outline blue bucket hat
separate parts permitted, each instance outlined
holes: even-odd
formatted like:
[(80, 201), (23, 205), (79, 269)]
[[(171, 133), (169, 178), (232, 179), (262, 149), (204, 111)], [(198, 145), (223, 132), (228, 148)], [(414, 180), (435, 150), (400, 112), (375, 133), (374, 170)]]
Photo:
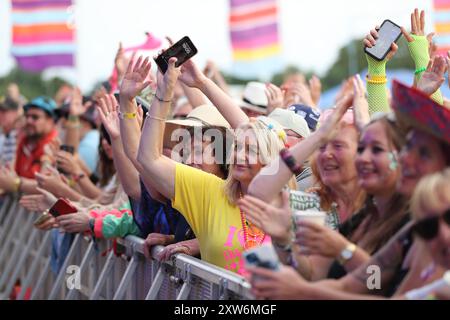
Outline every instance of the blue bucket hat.
[(42, 96), (41, 96), (34, 99), (30, 102), (25, 105), (24, 107), (24, 111), (27, 112), (29, 108), (33, 108), (31, 107), (37, 108), (42, 110), (52, 117), (55, 117), (56, 104), (54, 100), (48, 97)]
[(302, 116), (305, 120), (307, 122), (308, 126), (311, 131), (312, 132), (316, 130), (317, 124), (320, 116), (320, 112), (306, 105), (296, 104), (290, 106), (286, 109), (293, 111), (298, 115)]

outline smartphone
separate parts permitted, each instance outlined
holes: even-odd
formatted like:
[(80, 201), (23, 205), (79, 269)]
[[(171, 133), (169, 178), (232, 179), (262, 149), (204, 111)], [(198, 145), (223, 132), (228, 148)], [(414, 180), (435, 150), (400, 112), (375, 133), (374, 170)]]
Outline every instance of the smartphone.
[(51, 216), (48, 211), (43, 212), (33, 223), (36, 226), (38, 226), (42, 224), (47, 221), (47, 220), (51, 218)]
[(377, 60), (380, 61), (384, 60), (391, 49), (392, 43), (397, 42), (402, 34), (400, 26), (389, 20), (385, 20), (378, 31), (379, 36), (376, 40), (376, 44), (371, 48), (365, 47), (364, 50), (368, 55)]
[(244, 261), (246, 266), (261, 267), (273, 270), (278, 271), (280, 267), (280, 263), (277, 254), (275, 250), (271, 244), (266, 244), (247, 250), (243, 252)]
[(73, 155), (75, 151), (73, 146), (65, 145), (61, 145), (60, 148), (60, 150), (65, 151)]
[(59, 198), (55, 203), (49, 210), (49, 212), (52, 216), (56, 217), (67, 214), (74, 213), (78, 212), (77, 208), (70, 203), (69, 200), (63, 198)]
[(198, 53), (197, 49), (189, 38), (189, 37), (185, 36), (180, 40), (173, 45), (168, 49), (158, 56), (155, 61), (163, 75), (167, 70), (168, 66), (168, 62), (171, 57), (177, 57), (176, 67), (178, 67)]

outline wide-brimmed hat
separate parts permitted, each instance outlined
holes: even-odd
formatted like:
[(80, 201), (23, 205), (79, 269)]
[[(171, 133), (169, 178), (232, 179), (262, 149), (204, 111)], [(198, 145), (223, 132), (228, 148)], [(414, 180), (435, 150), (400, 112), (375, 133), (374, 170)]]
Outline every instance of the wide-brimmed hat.
[(399, 125), (406, 129), (415, 128), (427, 132), (440, 140), (450, 144), (450, 110), (433, 100), (424, 93), (414, 88), (405, 85), (397, 81), (393, 81), (392, 98), (392, 107), (396, 115), (396, 118), (399, 123)]
[(310, 135), (310, 131), (308, 125), (306, 121), (302, 116), (298, 115), (293, 111), (277, 108), (270, 113), (268, 117), (275, 120), (286, 130), (290, 130), (296, 133), (301, 137), (306, 138)]
[(228, 129), (232, 128), (226, 120), (217, 109), (217, 108), (211, 105), (201, 105), (192, 110), (187, 116), (186, 119), (181, 119), (167, 120), (164, 135), (164, 147), (172, 147), (176, 142), (171, 141), (171, 136), (173, 131), (178, 128), (185, 127), (222, 127)]
[(238, 102), (241, 108), (245, 108), (264, 115), (267, 113), (268, 100), (265, 92), (266, 88), (266, 84), (259, 82), (249, 82), (245, 87), (242, 97)]

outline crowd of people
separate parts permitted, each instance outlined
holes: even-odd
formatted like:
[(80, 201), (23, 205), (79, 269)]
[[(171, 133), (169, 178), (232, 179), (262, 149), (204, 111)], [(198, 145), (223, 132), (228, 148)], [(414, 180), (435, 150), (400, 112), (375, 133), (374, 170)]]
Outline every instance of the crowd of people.
[[(11, 84), (0, 101), (0, 188), (3, 196), (10, 193), (20, 194), (20, 204), (31, 212), (43, 212), (35, 227), (52, 233), (52, 271), (58, 273), (76, 233), (83, 233), (95, 239), (111, 239), (133, 235), (144, 238), (149, 259), (153, 245), (165, 246), (157, 258), (163, 261), (179, 253), (191, 255), (247, 278), (257, 299), (416, 299), (418, 289), (442, 277), (450, 267), (450, 103), (439, 90), (450, 67), (450, 58), (437, 55), (430, 37), (425, 34), (425, 13), (416, 9), (411, 14), (411, 31), (402, 28), (415, 68), (413, 85), (393, 81), (391, 93), (387, 88), (386, 67), (399, 48), (394, 44), (383, 62), (367, 56), (368, 71), (364, 82), (358, 74), (346, 80), (332, 108), (320, 104), (321, 84), (316, 76), (307, 81), (300, 73), (288, 75), (280, 87), (270, 83), (248, 82), (241, 97), (234, 97), (217, 67), (211, 61), (202, 71), (192, 59), (177, 67), (177, 58), (171, 58), (164, 74), (154, 66), (150, 57), (132, 55), (128, 58), (121, 46), (116, 55), (114, 76), (90, 96), (83, 96), (78, 88), (63, 88), (54, 99), (42, 96), (27, 101), (20, 93), (20, 84)], [(280, 262), (279, 270), (245, 266), (243, 252), (270, 243), (276, 251)], [(68, 199), (78, 212), (54, 217), (48, 211), (59, 198)], [(326, 212), (324, 225), (295, 217), (298, 211)], [(378, 41), (378, 28), (373, 28), (365, 38), (362, 46), (370, 48)], [(380, 268), (379, 286), (368, 286), (372, 266)], [(450, 299), (449, 287), (431, 293), (429, 298)]]

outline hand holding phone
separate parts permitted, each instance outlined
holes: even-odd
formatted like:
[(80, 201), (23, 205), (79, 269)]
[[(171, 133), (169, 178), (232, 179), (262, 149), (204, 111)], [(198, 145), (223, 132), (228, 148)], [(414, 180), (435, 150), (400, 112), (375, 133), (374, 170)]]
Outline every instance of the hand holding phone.
[(77, 208), (72, 204), (71, 204), (69, 200), (62, 198), (61, 198), (56, 201), (56, 203), (49, 209), (49, 213), (55, 217), (55, 218), (61, 215), (69, 214), (78, 212)]
[(271, 244), (266, 244), (244, 251), (243, 255), (245, 262), (246, 267), (250, 266), (253, 267), (259, 267), (266, 268), (271, 270), (278, 271), (280, 267), (280, 263), (277, 254), (275, 250)]
[(171, 57), (176, 57), (177, 59), (175, 66), (178, 67), (198, 53), (197, 49), (189, 38), (189, 37), (185, 36), (180, 40), (173, 45), (154, 59), (160, 70), (164, 74), (167, 70), (168, 66), (168, 62)]
[(376, 41), (375, 45), (369, 46), (365, 45), (364, 52), (373, 58), (378, 61), (383, 61), (391, 50), (392, 44), (398, 41), (398, 40), (402, 34), (401, 27), (389, 20), (385, 20), (377, 32), (379, 37), (375, 39)]

